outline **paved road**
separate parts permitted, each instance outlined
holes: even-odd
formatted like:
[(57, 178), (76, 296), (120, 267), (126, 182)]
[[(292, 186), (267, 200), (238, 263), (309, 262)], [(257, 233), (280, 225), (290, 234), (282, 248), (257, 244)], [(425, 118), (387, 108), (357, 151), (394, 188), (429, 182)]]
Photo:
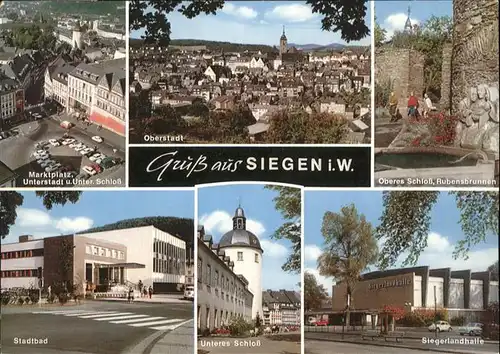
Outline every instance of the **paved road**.
[[(362, 340), (360, 336), (346, 335), (343, 342), (340, 335), (329, 333), (305, 333), (305, 337), (306, 349), (309, 345), (312, 351), (309, 354), (323, 353), (320, 351), (315, 351), (317, 347), (322, 347), (321, 341), (328, 346), (343, 346), (357, 348), (366, 348), (365, 351), (359, 351), (359, 353), (370, 353), (371, 352), (378, 353), (377, 348), (388, 349), (387, 353), (392, 353), (391, 350), (396, 349), (406, 352), (415, 350), (436, 351), (446, 351), (460, 353), (473, 353), (482, 354), (498, 353), (498, 343), (487, 342), (483, 344), (449, 344), (442, 342), (438, 345), (434, 342), (430, 343), (429, 340), (433, 340), (436, 338), (431, 334), (422, 334), (419, 339), (404, 339), (402, 343), (398, 343), (394, 341), (387, 342), (382, 339), (376, 339), (372, 342), (368, 340)], [(461, 337), (458, 335), (440, 335), (439, 340), (454, 339), (466, 339), (472, 341), (476, 338), (472, 337)], [(422, 337), (427, 337), (427, 342), (423, 343)], [(357, 351), (347, 351), (344, 353), (358, 353)], [(370, 351), (372, 347), (374, 351)]]
[[(193, 307), (192, 303), (170, 305), (161, 304), (123, 303), (89, 301), (80, 306), (55, 307), (50, 309), (24, 308), (2, 308), (2, 353), (8, 354), (41, 353), (70, 353), (74, 352), (98, 354), (107, 354), (130, 353), (130, 349), (141, 347), (141, 343), (147, 338), (159, 334), (172, 332), (192, 320), (193, 312)], [(15, 344), (15, 338), (33, 338), (48, 339), (47, 344)], [(150, 349), (146, 343), (142, 347), (149, 349), (143, 353), (148, 353)], [(142, 354), (138, 352), (132, 354)]]
[[(42, 172), (41, 168), (34, 160), (33, 153), (35, 144), (40, 141), (46, 141), (53, 138), (61, 138), (66, 131), (61, 128), (57, 119), (48, 118), (35, 122), (28, 122), (16, 127), (21, 133), (17, 136), (13, 136), (6, 139), (0, 140), (0, 160), (13, 170), (20, 176), (16, 182), (17, 186), (31, 186), (26, 179), (30, 172)], [(66, 146), (50, 147), (50, 153), (57, 160), (64, 165), (71, 165), (78, 172), (83, 167), (91, 163), (86, 157), (83, 157), (72, 149)], [(125, 186), (125, 165), (120, 165), (103, 172), (91, 178), (90, 181), (97, 181), (105, 183), (98, 185), (95, 183), (82, 185), (82, 187), (88, 186), (97, 187), (101, 186), (120, 187)], [(99, 151), (108, 156), (113, 156), (125, 159), (125, 153), (107, 142), (100, 144), (95, 143), (91, 138), (94, 134), (89, 134), (85, 131), (77, 128), (71, 130), (70, 134), (76, 139), (91, 147), (97, 145)], [(114, 147), (119, 151), (113, 152)]]

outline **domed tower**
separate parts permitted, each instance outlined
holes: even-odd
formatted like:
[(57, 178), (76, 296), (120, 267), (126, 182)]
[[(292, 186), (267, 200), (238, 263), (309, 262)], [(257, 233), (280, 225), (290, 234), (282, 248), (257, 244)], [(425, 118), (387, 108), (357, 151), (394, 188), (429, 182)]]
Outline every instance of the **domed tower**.
[(77, 22), (73, 28), (72, 35), (72, 47), (76, 49), (82, 49), (82, 29), (79, 22)]
[(243, 209), (239, 206), (236, 210), (233, 219), (233, 229), (223, 235), (219, 243), (220, 249), (224, 250), (226, 255), (234, 262), (234, 273), (238, 275), (243, 275), (249, 282), (248, 289), (254, 294), (252, 308), (252, 318), (256, 318), (257, 312), (262, 320), (263, 319), (262, 302), (262, 256), (263, 252), (258, 237), (254, 234), (246, 229), (246, 217)]
[(283, 26), (283, 32), (281, 37), (280, 38), (280, 56), (285, 53), (287, 52), (287, 38), (285, 34), (285, 26)]

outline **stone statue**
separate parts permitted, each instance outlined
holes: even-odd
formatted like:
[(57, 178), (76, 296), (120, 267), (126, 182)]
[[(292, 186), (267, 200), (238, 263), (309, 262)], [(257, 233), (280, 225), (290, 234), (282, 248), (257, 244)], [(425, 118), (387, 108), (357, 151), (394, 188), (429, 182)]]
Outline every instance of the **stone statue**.
[(498, 98), (498, 86), (481, 84), (476, 87), (472, 87), (469, 91), (469, 95), (460, 102), (459, 115), (459, 121), (456, 128), (456, 136), (455, 145), (464, 148), (494, 152), (498, 153), (499, 148), (498, 145), (499, 123)]

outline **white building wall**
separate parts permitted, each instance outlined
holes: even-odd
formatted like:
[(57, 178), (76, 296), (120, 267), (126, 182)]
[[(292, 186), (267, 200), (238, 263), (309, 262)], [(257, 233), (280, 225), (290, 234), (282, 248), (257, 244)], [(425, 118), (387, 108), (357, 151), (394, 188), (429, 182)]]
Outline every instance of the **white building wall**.
[(136, 269), (129, 269), (125, 270), (127, 280), (137, 284), (140, 279), (145, 286), (151, 286), (154, 280), (153, 267), (153, 250), (154, 226), (146, 226), (144, 227), (100, 232), (84, 234), (79, 235), (100, 240), (119, 243), (127, 246), (127, 262), (144, 264), (146, 268)]
[(449, 294), (449, 308), (458, 308), (463, 309), (465, 305), (464, 292), (464, 280), (462, 279), (451, 279), (450, 283)]
[(471, 280), (470, 295), (470, 308), (473, 309), (482, 309), (484, 308), (483, 299), (483, 284), (482, 280)]
[[(44, 256), (39, 257), (32, 257), (8, 259), (2, 259), (0, 269), (3, 271), (36, 269), (44, 266)], [(8, 288), (21, 287), (26, 288), (33, 287), (38, 288), (38, 281), (37, 277), (20, 277), (10, 278), (1, 278), (1, 288)], [(4, 252), (11, 252), (44, 248), (44, 241), (43, 240), (37, 240), (18, 243), (6, 244), (2, 244), (1, 251)]]
[[(166, 242), (182, 249), (186, 250), (186, 243), (182, 240), (159, 229), (153, 228), (153, 237), (160, 241)], [(185, 274), (178, 275), (174, 274), (169, 274), (154, 272), (153, 275), (153, 281), (156, 282), (178, 283), (185, 284)], [(185, 265), (185, 258), (184, 263)]]
[[(255, 318), (257, 313), (259, 313), (260, 318), (263, 318), (262, 301), (262, 252), (252, 248), (244, 247), (229, 247), (224, 249), (226, 255), (230, 257), (230, 259), (234, 261), (234, 273), (238, 275), (241, 274), (247, 279), (249, 283), (248, 287), (254, 296), (253, 298), (252, 313), (252, 318)], [(243, 252), (243, 261), (238, 261), (238, 252)], [(258, 262), (255, 262), (255, 254), (258, 254)]]
[(499, 282), (497, 281), (490, 281), (489, 292), (489, 296), (488, 303), (497, 302), (499, 301)]
[(420, 276), (414, 276), (413, 287), (414, 289), (413, 302), (412, 306), (417, 307), (421, 307), (422, 305), (422, 277)]
[(444, 305), (444, 295), (443, 290), (444, 286), (444, 282), (443, 278), (439, 277), (429, 277), (428, 282), (427, 292), (426, 305), (428, 307), (435, 307), (434, 291), (434, 287), (436, 287), (436, 306), (441, 307)]

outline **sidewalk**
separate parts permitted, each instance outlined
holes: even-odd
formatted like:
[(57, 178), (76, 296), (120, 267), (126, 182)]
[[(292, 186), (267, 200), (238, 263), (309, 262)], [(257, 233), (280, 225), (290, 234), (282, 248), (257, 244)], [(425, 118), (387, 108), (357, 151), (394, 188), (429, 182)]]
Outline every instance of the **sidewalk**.
[(194, 320), (189, 320), (173, 331), (169, 332), (154, 343), (149, 354), (192, 354), (194, 350), (194, 345), (193, 341), (194, 335)]
[[(158, 295), (153, 294), (152, 298), (146, 297), (135, 297), (133, 302), (150, 303), (190, 303), (191, 301), (183, 299), (181, 295), (157, 294)], [(103, 298), (98, 298), (92, 301), (117, 301), (126, 302), (129, 300), (126, 298), (111, 298), (101, 297)]]

